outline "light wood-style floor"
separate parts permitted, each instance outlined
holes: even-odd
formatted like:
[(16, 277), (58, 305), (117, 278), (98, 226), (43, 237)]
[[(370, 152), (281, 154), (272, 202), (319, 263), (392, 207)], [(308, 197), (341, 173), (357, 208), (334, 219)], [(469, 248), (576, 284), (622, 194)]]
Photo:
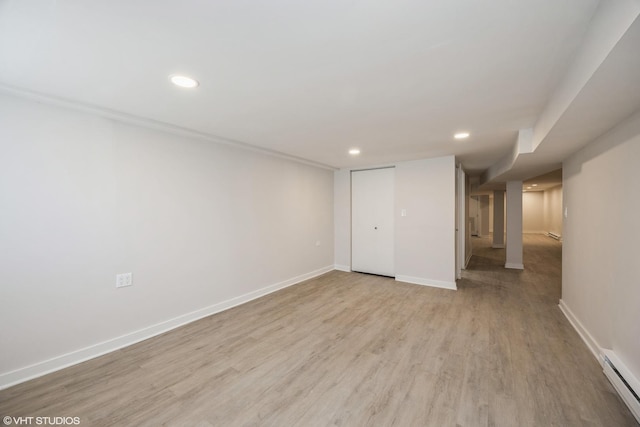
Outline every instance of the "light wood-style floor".
[(78, 416), (85, 426), (174, 426), (510, 426), (637, 426), (635, 421), (602, 373), (599, 365), (556, 306), (560, 297), (561, 244), (545, 236), (525, 236), (525, 272), (504, 270), (504, 250), (489, 249), (489, 239), (473, 238), (475, 255), (456, 292), (396, 282), (388, 278), (335, 271), (119, 351), (0, 392), (0, 416)]

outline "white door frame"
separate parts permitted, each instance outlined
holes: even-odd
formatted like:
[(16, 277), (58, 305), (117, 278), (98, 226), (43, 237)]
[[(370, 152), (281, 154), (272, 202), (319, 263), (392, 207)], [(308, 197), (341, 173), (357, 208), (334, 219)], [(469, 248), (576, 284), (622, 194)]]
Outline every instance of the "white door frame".
[(456, 228), (456, 279), (462, 279), (462, 270), (465, 266), (465, 253), (466, 231), (466, 216), (465, 211), (466, 195), (466, 175), (461, 165), (457, 165), (456, 170), (456, 205), (457, 209)]

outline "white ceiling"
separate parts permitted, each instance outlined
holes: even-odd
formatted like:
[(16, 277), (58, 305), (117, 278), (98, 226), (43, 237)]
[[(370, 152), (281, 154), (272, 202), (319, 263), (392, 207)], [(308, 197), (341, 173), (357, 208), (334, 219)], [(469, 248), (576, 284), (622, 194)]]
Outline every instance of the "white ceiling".
[[(509, 152), (519, 129), (532, 128), (571, 64), (597, 6), (598, 0), (454, 0), (444, 1), (357, 0), (167, 1), (0, 0), (0, 81), (2, 85), (158, 121), (229, 140), (257, 146), (333, 167), (351, 167), (454, 154), (470, 172), (481, 172)], [(201, 86), (191, 91), (173, 87), (167, 79), (171, 73), (185, 73), (199, 79)], [(469, 130), (473, 136), (464, 142), (454, 141), (451, 135), (457, 130)], [(359, 158), (346, 155), (350, 147), (362, 148)]]

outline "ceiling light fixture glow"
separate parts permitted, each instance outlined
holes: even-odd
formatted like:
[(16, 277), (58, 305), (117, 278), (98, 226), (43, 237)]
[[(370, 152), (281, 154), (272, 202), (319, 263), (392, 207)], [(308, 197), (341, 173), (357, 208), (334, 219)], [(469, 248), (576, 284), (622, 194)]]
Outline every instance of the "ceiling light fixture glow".
[(360, 150), (356, 148), (352, 149), (350, 149), (349, 152), (350, 155), (356, 155), (360, 154)]
[(464, 139), (469, 137), (471, 135), (467, 132), (461, 132), (454, 134), (454, 138), (457, 139)]
[(535, 187), (539, 186), (537, 185), (539, 184), (533, 184), (530, 186)]
[(174, 74), (174, 75), (169, 76), (170, 80), (174, 85), (185, 88), (194, 88), (199, 86), (199, 82), (192, 78), (187, 76)]

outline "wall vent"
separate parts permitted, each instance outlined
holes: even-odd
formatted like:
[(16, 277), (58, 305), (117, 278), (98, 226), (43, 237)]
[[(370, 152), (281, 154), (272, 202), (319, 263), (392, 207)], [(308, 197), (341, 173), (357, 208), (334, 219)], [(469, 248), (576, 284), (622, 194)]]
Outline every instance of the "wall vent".
[(622, 362), (620, 362), (613, 352), (609, 350), (603, 350), (604, 356), (603, 370), (605, 374), (625, 403), (629, 408), (636, 419), (640, 424), (640, 398), (638, 394), (640, 390), (638, 387), (638, 382)]

